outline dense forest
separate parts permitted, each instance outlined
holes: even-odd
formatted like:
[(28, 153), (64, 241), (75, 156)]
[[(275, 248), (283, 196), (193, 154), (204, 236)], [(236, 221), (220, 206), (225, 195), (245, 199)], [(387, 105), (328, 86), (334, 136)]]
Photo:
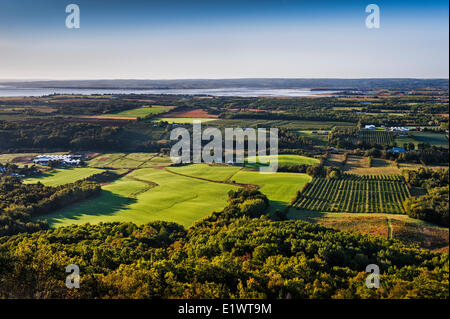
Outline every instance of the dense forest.
[(449, 227), (449, 169), (436, 171), (429, 169), (422, 168), (418, 170), (408, 170), (403, 172), (405, 179), (411, 187), (418, 187), (426, 189), (427, 193), (421, 196), (414, 197), (406, 201), (405, 204), (406, 212), (410, 217), (424, 220), (444, 226)]
[(76, 202), (100, 194), (101, 188), (97, 183), (85, 180), (56, 187), (45, 186), (41, 183), (33, 184), (23, 184), (19, 178), (12, 176), (5, 176), (0, 179), (0, 236), (4, 236), (16, 234), (22, 232), (32, 232), (48, 228), (48, 223), (34, 219), (34, 217), (41, 216)]
[(112, 149), (115, 147), (120, 147), (116, 138), (122, 128), (86, 123), (74, 123), (61, 120), (55, 121), (15, 122), (0, 121), (0, 151), (7, 152), (14, 152), (18, 150), (24, 151), (29, 150), (42, 150), (61, 149), (65, 150)]
[[(300, 221), (271, 221), (264, 212), (268, 199), (258, 191), (240, 190), (230, 192), (229, 204), (223, 211), (214, 213), (186, 230), (177, 224), (166, 222), (154, 222), (139, 226), (129, 223), (106, 223), (64, 227), (53, 230), (0, 238), (0, 296), (8, 298), (448, 298), (448, 254), (436, 253), (404, 245), (399, 242), (370, 236), (341, 232)], [(76, 263), (81, 269), (80, 289), (69, 290), (65, 286), (65, 266)], [(369, 263), (380, 266), (380, 289), (368, 289), (365, 285), (366, 274), (365, 269)], [(22, 280), (27, 273), (27, 282)]]

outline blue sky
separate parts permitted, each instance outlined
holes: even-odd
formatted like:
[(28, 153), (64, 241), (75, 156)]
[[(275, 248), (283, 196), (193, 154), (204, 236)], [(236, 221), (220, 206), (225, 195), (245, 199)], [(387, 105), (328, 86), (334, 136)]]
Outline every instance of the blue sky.
[[(53, 0), (49, 1), (13, 0), (0, 0), (0, 79), (80, 79), (113, 78), (162, 79), (178, 78), (319, 77), (349, 78), (394, 77), (448, 78), (449, 36), (448, 1), (363, 1), (355, 0), (339, 1), (265, 0), (255, 1), (179, 0), (137, 1)], [(366, 14), (365, 7), (371, 3), (377, 4), (381, 11), (381, 29), (367, 29), (365, 25)], [(65, 7), (71, 3), (79, 4), (81, 14), (81, 29), (67, 29)]]

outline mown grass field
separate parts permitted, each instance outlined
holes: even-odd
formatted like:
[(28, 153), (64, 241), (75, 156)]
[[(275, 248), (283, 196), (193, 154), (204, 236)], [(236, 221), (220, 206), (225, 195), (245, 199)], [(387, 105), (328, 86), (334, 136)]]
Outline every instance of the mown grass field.
[(238, 172), (242, 168), (234, 166), (217, 165), (201, 164), (192, 164), (190, 165), (166, 168), (173, 172), (190, 176), (216, 181), (224, 181), (228, 179)]
[(176, 222), (185, 226), (189, 226), (197, 220), (223, 208), (226, 204), (228, 191), (238, 187), (230, 185), (205, 181), (178, 175), (162, 170), (150, 168), (136, 170), (111, 184), (102, 187), (102, 194), (97, 197), (74, 205), (50, 215), (45, 216), (52, 227), (74, 224), (108, 222), (118, 221), (123, 222), (132, 222), (141, 224), (156, 220), (163, 220)]
[[(88, 167), (107, 168), (114, 168), (118, 169), (123, 168), (133, 168), (153, 166), (157, 166), (158, 160), (157, 162), (158, 153), (104, 153), (106, 154), (101, 154), (92, 159), (88, 163)], [(170, 158), (166, 157), (160, 157), (161, 163), (165, 158), (165, 163), (171, 163)], [(155, 162), (151, 161), (155, 158)]]
[(169, 107), (139, 107), (141, 108), (130, 109), (132, 110), (127, 110), (117, 113), (104, 114), (101, 116), (109, 117), (107, 116), (126, 117), (134, 118), (139, 117), (144, 117), (150, 115), (157, 114), (161, 114), (169, 111), (173, 108)]
[(297, 191), (302, 189), (307, 183), (311, 181), (311, 177), (307, 174), (291, 173), (260, 174), (258, 171), (251, 171), (241, 170), (234, 175), (230, 180), (239, 183), (258, 185), (262, 187), (259, 190), (269, 198), (271, 207), (271, 211), (282, 210), (287, 207), (295, 196)]
[(64, 169), (55, 169), (51, 171), (42, 174), (36, 177), (24, 179), (24, 183), (37, 183), (38, 181), (45, 185), (50, 186), (56, 186), (75, 182), (101, 172), (105, 170), (100, 169), (90, 168), (68, 168)]
[(122, 158), (126, 156), (126, 154), (124, 153), (108, 153), (106, 154), (101, 154), (92, 159), (88, 161), (88, 166), (91, 167), (112, 167), (112, 163), (120, 158)]
[[(278, 162), (278, 167), (286, 166), (299, 165), (311, 165), (318, 164), (320, 161), (317, 159), (310, 157), (295, 155), (285, 154), (281, 154), (277, 156)], [(275, 160), (275, 156), (268, 155), (266, 156), (262, 156), (250, 157), (246, 158), (245, 163), (245, 167), (249, 169), (259, 169), (259, 167), (269, 165), (271, 161)], [(252, 164), (250, 161), (257, 162)]]
[(260, 187), (259, 190), (267, 196), (271, 203), (271, 211), (281, 210), (287, 207), (295, 196), (297, 191), (303, 188), (312, 178), (306, 174), (286, 173), (262, 174), (258, 171), (244, 169), (234, 166), (210, 166), (206, 164), (195, 164), (184, 166), (166, 168), (169, 170), (178, 173), (190, 176), (217, 181), (225, 181), (243, 184), (252, 184)]

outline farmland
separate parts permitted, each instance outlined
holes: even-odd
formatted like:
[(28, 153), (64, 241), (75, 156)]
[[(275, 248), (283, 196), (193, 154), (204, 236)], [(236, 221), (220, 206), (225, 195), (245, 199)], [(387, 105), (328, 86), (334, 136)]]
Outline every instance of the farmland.
[(329, 131), (324, 131), (304, 130), (299, 130), (295, 132), (301, 136), (306, 137), (312, 140), (317, 145), (324, 146), (328, 145), (328, 137)]
[(164, 116), (166, 116), (170, 118), (203, 118), (201, 119), (208, 118), (215, 118), (219, 117), (217, 115), (209, 114), (205, 111), (201, 109), (197, 109), (191, 110), (193, 109), (185, 110), (181, 109), (169, 113)]
[(102, 187), (102, 192), (100, 196), (74, 205), (45, 217), (52, 227), (74, 224), (92, 223), (117, 221), (122, 222), (133, 222), (137, 224), (142, 224), (156, 220), (163, 220), (176, 222), (185, 226), (189, 226), (195, 221), (225, 206), (228, 191), (237, 187), (232, 185), (210, 182), (182, 176), (165, 171), (149, 168), (137, 170), (108, 185)]
[(290, 173), (260, 174), (259, 172), (241, 170), (234, 175), (231, 180), (239, 183), (256, 185), (260, 186), (259, 190), (268, 197), (271, 202), (271, 211), (281, 210), (287, 207), (295, 196), (297, 191), (303, 188), (312, 178), (306, 174)]
[[(304, 156), (285, 154), (280, 154), (276, 156), (278, 161), (278, 167), (286, 166), (299, 165), (311, 165), (318, 164), (320, 160), (313, 158)], [(271, 161), (275, 160), (275, 156), (267, 155), (265, 156), (249, 157), (245, 159), (245, 168), (250, 169), (259, 169), (259, 167), (269, 165)]]
[(399, 146), (403, 145), (405, 143), (410, 143), (414, 144), (417, 149), (419, 144), (424, 143), (434, 146), (439, 147), (443, 147), (448, 148), (449, 142), (445, 134), (434, 133), (430, 132), (411, 132), (406, 135), (401, 135), (397, 136), (395, 140)]
[[(164, 220), (176, 221), (184, 225), (188, 225), (200, 217), (208, 214), (223, 205), (228, 191), (237, 188), (233, 183), (254, 185), (270, 199), (272, 212), (286, 208), (298, 190), (304, 187), (311, 179), (308, 175), (291, 173), (260, 174), (259, 171), (244, 170), (240, 167), (226, 165), (193, 164), (182, 166), (165, 168), (167, 171), (150, 168), (137, 169), (111, 184), (102, 186), (102, 196), (72, 206), (56, 213), (45, 217), (53, 227), (75, 223), (106, 221), (123, 221), (144, 222), (160, 218)], [(90, 166), (116, 169), (129, 164), (159, 167), (167, 166), (170, 158), (158, 156), (154, 154), (136, 153), (127, 154), (121, 153), (99, 155), (89, 162)], [(91, 168), (57, 169), (34, 178), (25, 179), (26, 184), (40, 182), (46, 185), (55, 186), (77, 181), (103, 171), (103, 169)], [(313, 163), (317, 160), (296, 156), (287, 156), (283, 158), (284, 163), (299, 162)]]
[(377, 213), (404, 213), (403, 202), (406, 198), (410, 197), (410, 193), (408, 188), (402, 177), (395, 175), (376, 175), (372, 176), (368, 175), (361, 176), (351, 175), (345, 175), (339, 179), (315, 178), (305, 188), (294, 206), (298, 209), (325, 212)]
[[(421, 297), (420, 293), (448, 297), (448, 255), (437, 253), (448, 251), (448, 228), (444, 227), (447, 206), (448, 173), (434, 168), (449, 166), (443, 138), (448, 128), (442, 119), (443, 106), (434, 105), (433, 99), (443, 102), (442, 96), (412, 94), (393, 98), (360, 98), (367, 90), (344, 93), (350, 96), (344, 100), (331, 96), (311, 98), (209, 97), (134, 94), (91, 99), (68, 95), (2, 101), (9, 120), (0, 122), (0, 176), (0, 196), (7, 205), (0, 206), (0, 232), (1, 236), (0, 259), (8, 267), (0, 267), (1, 280), (12, 278), (9, 269), (17, 269), (17, 282), (0, 291), (0, 297), (11, 295), (8, 287), (22, 287), (22, 275), (32, 269), (34, 278), (41, 278), (40, 287), (47, 287), (46, 279), (54, 283), (53, 269), (64, 279), (64, 266), (73, 263), (83, 265), (83, 274), (96, 280), (83, 282), (83, 289), (71, 292), (102, 298), (138, 297), (263, 298)], [(170, 140), (171, 130), (180, 126), (191, 132), (193, 120), (201, 120), (204, 128), (278, 128), (278, 173), (261, 175), (260, 168), (276, 160), (272, 155), (250, 158), (248, 150), (243, 151), (245, 163), (227, 163), (173, 164), (168, 155), (175, 141)], [(33, 166), (32, 156), (56, 152), (85, 156), (78, 168), (58, 162)], [(383, 289), (367, 291), (364, 287), (364, 269), (371, 262), (383, 269)], [(388, 132), (384, 130), (359, 130), (367, 124), (410, 127), (411, 132)], [(389, 149), (407, 138), (416, 148), (407, 145), (405, 152), (397, 153)], [(63, 282), (55, 281), (55, 291), (49, 290), (52, 296), (60, 296), (56, 293)], [(101, 172), (99, 177), (68, 185)], [(36, 296), (36, 289), (32, 286), (28, 295)]]
[(438, 146), (448, 147), (449, 145), (449, 141), (444, 134), (431, 133), (427, 132), (414, 132), (412, 135), (413, 138), (419, 142), (423, 143), (427, 143), (431, 145)]
[(189, 176), (211, 180), (216, 181), (225, 181), (229, 179), (241, 169), (240, 167), (212, 164), (193, 164), (189, 165), (168, 168), (169, 171)]
[(208, 122), (218, 120), (215, 118), (190, 118), (172, 117), (168, 117), (166, 118), (155, 118), (154, 121), (164, 121), (169, 123), (182, 124), (192, 124), (194, 120), (195, 121)]
[(294, 197), (297, 191), (305, 186), (312, 178), (305, 174), (290, 173), (261, 174), (257, 171), (248, 170), (237, 167), (200, 164), (191, 165), (176, 167), (171, 167), (167, 170), (177, 173), (198, 178), (207, 179), (217, 181), (225, 181), (233, 183), (255, 185), (264, 194), (268, 197), (271, 203), (270, 209), (272, 212), (286, 208)]
[(382, 130), (360, 130), (359, 133), (358, 137), (361, 142), (366, 144), (375, 145), (375, 144), (382, 145), (390, 145), (393, 141), (395, 136), (394, 133)]
[(129, 117), (131, 118), (144, 117), (149, 115), (160, 114), (170, 111), (173, 107), (167, 107), (161, 106), (157, 107), (151, 106), (153, 107), (142, 107), (129, 110), (127, 110), (117, 113), (115, 113), (105, 114), (101, 116), (108, 117), (112, 116), (115, 117)]
[(292, 208), (287, 216), (291, 219), (296, 219), (318, 224), (336, 229), (342, 231), (366, 234), (392, 239), (396, 239), (408, 244), (414, 244), (426, 249), (430, 249), (435, 251), (448, 252), (449, 246), (449, 232), (448, 228), (438, 226), (428, 223), (410, 218), (408, 216), (396, 214), (378, 214), (332, 213), (321, 213), (309, 211), (299, 211)]
[(45, 185), (50, 186), (56, 186), (75, 182), (101, 172), (104, 170), (92, 168), (67, 168), (65, 169), (55, 169), (44, 173), (36, 177), (24, 179), (24, 183), (35, 183), (40, 182)]
[[(149, 162), (159, 154), (155, 153), (104, 153), (106, 154), (101, 154), (92, 159), (88, 163), (89, 167), (108, 168), (135, 168), (140, 167)], [(150, 163), (148, 166), (152, 166)]]

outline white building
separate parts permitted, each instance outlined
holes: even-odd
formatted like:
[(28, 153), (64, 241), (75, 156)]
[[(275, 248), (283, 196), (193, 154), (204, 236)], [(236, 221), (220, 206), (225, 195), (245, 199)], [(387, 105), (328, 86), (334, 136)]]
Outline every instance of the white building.
[(390, 131), (406, 132), (410, 131), (409, 130), (409, 128), (405, 127), (390, 127)]
[(365, 129), (373, 130), (377, 128), (376, 127), (375, 125), (365, 125)]
[(81, 161), (82, 155), (37, 155), (33, 160), (34, 163), (46, 166), (53, 162), (59, 161), (60, 162), (64, 165), (73, 166), (77, 166), (79, 165)]

